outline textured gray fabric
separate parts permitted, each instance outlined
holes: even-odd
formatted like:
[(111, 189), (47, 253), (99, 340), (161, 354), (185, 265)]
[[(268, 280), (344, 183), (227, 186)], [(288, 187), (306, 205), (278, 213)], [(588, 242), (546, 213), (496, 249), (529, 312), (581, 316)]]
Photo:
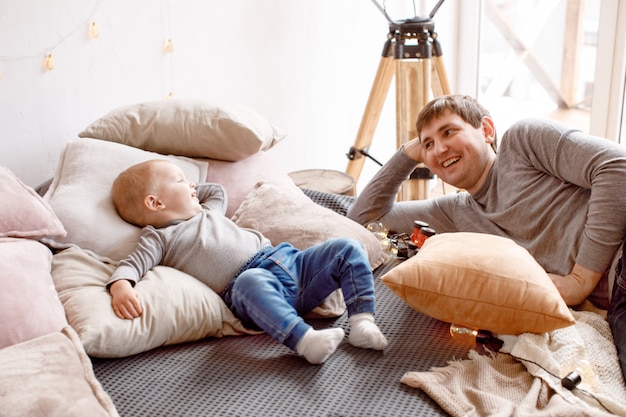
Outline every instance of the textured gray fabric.
[[(415, 312), (394, 295), (378, 278), (395, 264), (387, 264), (376, 270), (377, 322), (389, 341), (389, 346), (382, 352), (352, 347), (345, 339), (334, 354), (323, 365), (312, 365), (266, 335), (213, 338), (187, 344), (164, 347), (123, 359), (93, 359), (94, 373), (114, 402), (122, 417), (143, 416), (257, 416), (429, 416), (448, 415), (422, 390), (412, 388), (400, 383), (401, 378), (407, 371), (425, 371), (434, 366), (446, 366), (449, 360), (467, 357), (468, 348), (457, 345), (450, 338), (447, 324)], [(316, 328), (342, 326), (348, 332), (347, 315), (335, 319), (308, 321)]]
[(301, 188), (304, 194), (308, 196), (311, 200), (320, 205), (330, 209), (340, 214), (345, 216), (356, 200), (356, 197), (336, 194), (309, 189)]
[[(449, 360), (467, 358), (468, 348), (454, 343), (449, 336), (449, 325), (416, 312), (406, 305), (380, 281), (380, 277), (402, 260), (390, 260), (375, 271), (377, 323), (390, 343), (383, 352), (356, 348), (344, 340), (333, 355), (322, 365), (313, 365), (266, 335), (211, 338), (192, 343), (163, 347), (122, 359), (92, 359), (96, 376), (113, 400), (121, 417), (245, 416), (264, 417), (288, 416), (292, 417), (389, 416), (437, 416), (448, 415), (424, 392), (399, 383), (401, 378), (408, 371), (426, 371), (433, 367), (446, 366)], [(314, 202), (345, 215), (355, 198), (308, 190), (303, 190)], [(316, 328), (341, 327), (349, 333), (348, 318), (346, 314), (336, 319), (306, 320)]]

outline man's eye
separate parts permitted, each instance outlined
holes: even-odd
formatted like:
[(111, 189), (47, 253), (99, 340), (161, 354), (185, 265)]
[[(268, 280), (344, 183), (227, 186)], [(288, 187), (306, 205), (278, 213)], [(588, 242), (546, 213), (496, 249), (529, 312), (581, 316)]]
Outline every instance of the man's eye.
[(453, 130), (451, 129), (449, 129), (444, 132), (444, 136), (450, 136), (453, 132)]

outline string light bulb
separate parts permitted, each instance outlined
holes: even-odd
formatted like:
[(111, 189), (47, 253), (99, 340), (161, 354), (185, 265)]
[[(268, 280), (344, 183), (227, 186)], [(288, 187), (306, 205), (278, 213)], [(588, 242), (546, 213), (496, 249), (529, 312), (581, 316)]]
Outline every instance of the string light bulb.
[(97, 39), (100, 35), (100, 31), (98, 26), (94, 20), (89, 27), (88, 32), (90, 38), (93, 39)]
[(51, 71), (55, 68), (55, 63), (53, 55), (50, 53), (48, 53), (45, 58), (44, 61), (43, 65), (46, 70)]
[(170, 53), (174, 52), (174, 46), (171, 38), (168, 38), (164, 45), (164, 49), (166, 53)]

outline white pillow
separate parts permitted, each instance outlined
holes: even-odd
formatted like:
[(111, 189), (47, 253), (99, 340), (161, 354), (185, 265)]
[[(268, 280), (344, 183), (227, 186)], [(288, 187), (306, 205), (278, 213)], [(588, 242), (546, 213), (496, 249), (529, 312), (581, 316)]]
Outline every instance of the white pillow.
[(112, 141), (160, 153), (234, 161), (241, 160), (262, 150), (267, 150), (285, 137), (285, 133), (270, 123), (263, 117), (251, 109), (241, 105), (194, 99), (174, 99), (146, 102), (125, 106), (114, 110), (89, 125), (79, 136)]
[(51, 274), (69, 323), (79, 336), (88, 354), (94, 357), (125, 357), (161, 346), (198, 340), (209, 336), (218, 337), (258, 332), (247, 330), (228, 308), (219, 295), (198, 280), (178, 270), (163, 266), (158, 266), (149, 271), (135, 287), (140, 295), (143, 311), (141, 316), (133, 320), (120, 319), (115, 315), (111, 306), (111, 297), (105, 286), (114, 269), (113, 265), (101, 262), (78, 248), (70, 248), (53, 255)]
[(76, 245), (102, 260), (113, 262), (123, 259), (133, 250), (139, 239), (141, 229), (126, 222), (118, 215), (111, 200), (111, 186), (118, 174), (130, 166), (151, 159), (167, 159), (180, 167), (191, 182), (205, 181), (208, 169), (208, 163), (181, 157), (172, 157), (142, 150), (117, 143), (93, 139), (82, 139), (67, 143), (62, 153), (52, 183), (43, 198), (49, 203), (67, 231), (66, 237), (46, 237), (43, 242), (55, 248), (61, 249)]

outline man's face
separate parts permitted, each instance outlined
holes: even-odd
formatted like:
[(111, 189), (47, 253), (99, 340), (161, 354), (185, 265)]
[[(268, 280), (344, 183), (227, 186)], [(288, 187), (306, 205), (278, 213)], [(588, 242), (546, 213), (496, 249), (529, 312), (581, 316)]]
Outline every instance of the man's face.
[(491, 149), (491, 144), (495, 137), (495, 131), (492, 120), (485, 117), (480, 127), (476, 128), (467, 123), (459, 116), (451, 112), (446, 112), (441, 117), (434, 119), (424, 126), (420, 134), (420, 139), (422, 146), (422, 159), (428, 168), (444, 182), (472, 193), (476, 192), (483, 183), (495, 157), (495, 153)]

